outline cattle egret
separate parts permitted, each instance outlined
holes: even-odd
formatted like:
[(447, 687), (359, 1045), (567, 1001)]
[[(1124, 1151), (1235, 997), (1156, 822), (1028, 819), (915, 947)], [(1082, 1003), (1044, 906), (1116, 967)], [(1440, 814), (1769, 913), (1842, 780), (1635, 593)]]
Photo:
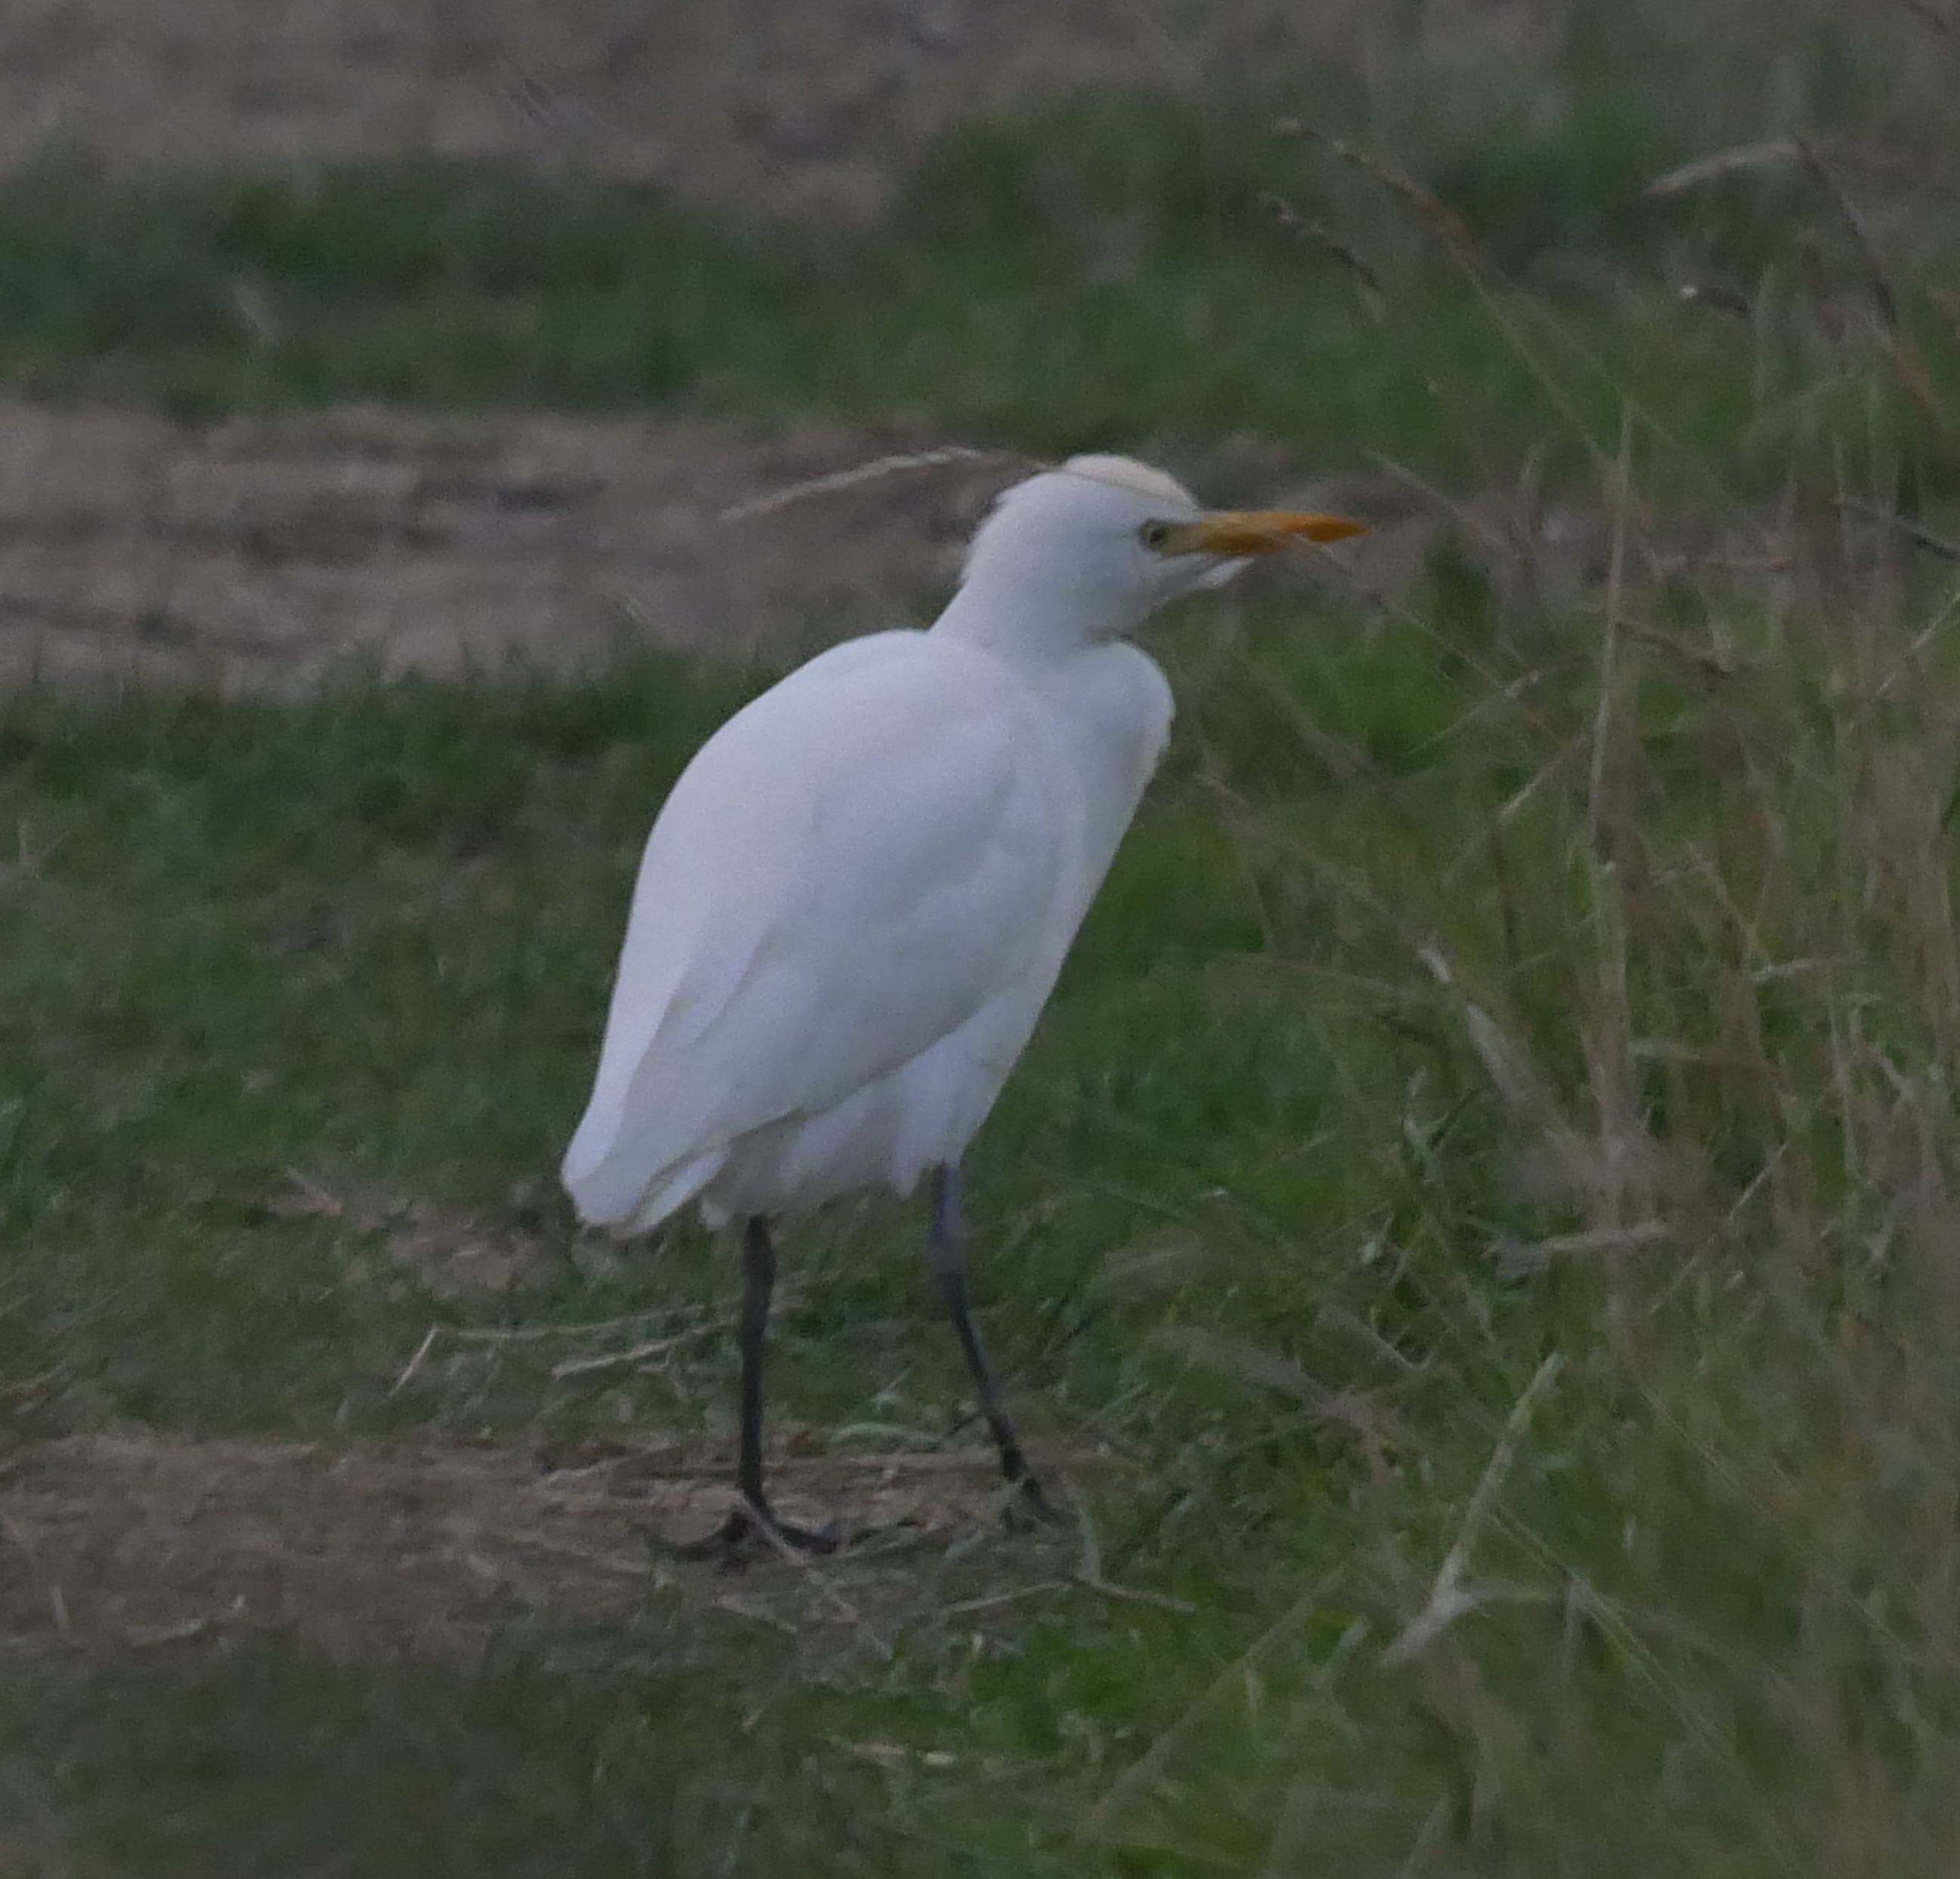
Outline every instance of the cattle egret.
[(565, 1156), (562, 1175), (582, 1219), (623, 1236), (650, 1229), (692, 1201), (711, 1225), (741, 1222), (740, 1505), (711, 1547), (776, 1537), (818, 1548), (830, 1540), (776, 1522), (765, 1496), (761, 1438), (763, 1350), (776, 1262), (772, 1222), (856, 1189), (931, 1182), (929, 1267), (959, 1339), (1007, 1478), (1027, 1512), (1045, 1512), (967, 1303), (959, 1201), (959, 1161), (1029, 1037), (1166, 743), (1173, 703), (1160, 669), (1127, 638), (1163, 602), (1227, 580), (1248, 560), (1301, 540), (1328, 542), (1363, 530), (1341, 517), (1282, 511), (1206, 513), (1167, 475), (1121, 456), (1084, 456), (1010, 488), (974, 535), (956, 593), (930, 629), (877, 632), (816, 657), (737, 714), (698, 752), (658, 812), (639, 870), (589, 1105)]

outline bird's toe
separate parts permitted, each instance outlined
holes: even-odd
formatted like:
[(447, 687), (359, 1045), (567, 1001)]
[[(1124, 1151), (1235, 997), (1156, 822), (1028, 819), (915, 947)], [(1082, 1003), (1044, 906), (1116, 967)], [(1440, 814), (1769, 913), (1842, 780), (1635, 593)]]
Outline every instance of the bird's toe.
[(1009, 1531), (1017, 1534), (1032, 1533), (1043, 1527), (1064, 1525), (1064, 1516), (1047, 1496), (1037, 1478), (1029, 1474), (1020, 1478), (1004, 1509), (1003, 1520)]
[(842, 1541), (840, 1530), (834, 1520), (815, 1530), (776, 1519), (772, 1513), (743, 1504), (733, 1508), (718, 1527), (701, 1539), (669, 1544), (667, 1550), (675, 1556), (687, 1561), (711, 1563), (724, 1570), (736, 1570), (788, 1551), (822, 1556), (836, 1552)]

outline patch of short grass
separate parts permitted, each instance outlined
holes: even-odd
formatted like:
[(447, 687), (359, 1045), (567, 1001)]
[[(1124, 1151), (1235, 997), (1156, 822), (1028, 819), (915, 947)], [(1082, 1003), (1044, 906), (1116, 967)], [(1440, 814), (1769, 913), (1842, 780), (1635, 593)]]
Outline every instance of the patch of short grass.
[[(1386, 146), (1460, 212), (1494, 263), (1554, 291), (1567, 338), (1532, 366), (1498, 340), (1476, 291), (1414, 240), (1393, 201), (1271, 127), (1271, 113), (1087, 96), (1031, 116), (963, 128), (924, 153), (885, 226), (858, 238), (731, 228), (635, 191), (434, 169), (113, 185), (73, 172), (27, 176), (0, 188), (0, 383), (34, 393), (158, 399), (187, 415), (375, 399), (436, 405), (702, 409), (778, 418), (819, 412), (878, 422), (917, 421), (973, 437), (1058, 453), (1144, 436), (1204, 439), (1255, 428), (1332, 466), (1386, 454), (1460, 479), (1548, 441), (1562, 475), (1573, 455), (1570, 418), (1608, 443), (1628, 386), (1685, 439), (1711, 448), (1777, 410), (1788, 385), (1761, 334), (1672, 301), (1679, 255), (1709, 246), (1746, 289), (1787, 243), (1793, 220), (1787, 176), (1735, 178), (1714, 195), (1656, 202), (1644, 185), (1702, 144), (1659, 81), (1592, 76), (1536, 99), (1387, 126)], [(1280, 225), (1276, 200), (1344, 234), (1387, 283), (1378, 307), (1327, 253)], [(1354, 129), (1352, 100), (1335, 88), (1292, 103), (1334, 129)]]
[[(17, 834), (5, 893), (0, 1387), (46, 1378), (16, 1436), (97, 1429), (414, 1444), (437, 1429), (515, 1442), (547, 1422), (558, 1441), (726, 1426), (731, 1377), (726, 1337), (705, 1344), (686, 1394), (646, 1379), (610, 1395), (542, 1407), (525, 1378), (457, 1395), (440, 1368), (399, 1394), (394, 1381), (429, 1323), (530, 1324), (727, 1301), (728, 1260), (697, 1233), (595, 1281), (577, 1270), (552, 1168), (582, 1095), (634, 858), (649, 814), (685, 752), (755, 680), (649, 661), (576, 690), (348, 687), (295, 710), (132, 696), (113, 708), (30, 696), (8, 707), (3, 822)], [(726, 1618), (658, 1676), (564, 1677), (536, 1667), (380, 1670), (271, 1641), (80, 1677), (56, 1660), (0, 1734), (58, 1815), (109, 1862), (271, 1871), (336, 1852), (371, 1871), (504, 1857), (520, 1871), (575, 1846), (594, 1870), (707, 1869), (725, 1852), (743, 1870), (958, 1871), (988, 1858), (1000, 1823), (902, 1805), (844, 1743), (934, 1744), (1032, 1807), (1038, 1861), (1067, 1836), (1071, 1786), (1039, 1771), (1096, 1743), (1138, 1744), (1204, 1661), (1258, 1621), (1270, 1575), (1331, 1566), (1336, 1534), (1293, 1524), (1327, 1477), (1293, 1410), (1154, 1342), (1179, 1324), (1215, 1337), (1267, 1337), (1308, 1285), (1388, 1299), (1394, 1275), (1352, 1263), (1373, 1192), (1331, 1121), (1360, 1088), (1391, 1102), (1408, 1067), (1354, 1000), (1301, 997), (1257, 971), (1266, 913), (1201, 792), (1182, 783), (1153, 810), (1071, 970), (1069, 985), (972, 1173), (989, 1321), (1040, 1425), (1090, 1436), (1102, 1416), (1163, 1469), (1163, 1486), (1105, 1535), (1112, 1570), (1206, 1608), (1201, 1624), (1073, 1592), (1041, 1600), (1000, 1662), (971, 1658), (964, 1633), (908, 1641), (890, 1669), (799, 1696), (780, 1688), (781, 1666)], [(891, 1417), (950, 1427), (960, 1401), (957, 1359), (922, 1280), (917, 1210), (872, 1202), (789, 1235), (785, 1268), (797, 1301), (775, 1342), (781, 1415), (818, 1426)], [(361, 1220), (291, 1206), (308, 1193), (403, 1198), (534, 1248), (520, 1288), (454, 1299)], [(1446, 1334), (1433, 1308), (1413, 1296), (1392, 1308), (1416, 1343)], [(531, 1772), (494, 1802), (472, 1798), (504, 1759)]]

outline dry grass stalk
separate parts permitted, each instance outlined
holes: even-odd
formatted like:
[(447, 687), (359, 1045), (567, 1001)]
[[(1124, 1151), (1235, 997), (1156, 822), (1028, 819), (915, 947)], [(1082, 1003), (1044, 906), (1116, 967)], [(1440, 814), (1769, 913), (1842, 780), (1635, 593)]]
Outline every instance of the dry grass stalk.
[(1290, 117), (1279, 119), (1274, 126), (1275, 135), (1310, 142), (1376, 184), (1411, 211), (1465, 268), (1481, 270), (1485, 265), (1481, 246), (1460, 215), (1395, 164), (1301, 119)]
[(1592, 377), (1612, 385), (1648, 430), (1685, 461), (1691, 462), (1711, 486), (1720, 488), (1720, 479), (1704, 459), (1691, 452), (1609, 371), (1589, 345), (1540, 303), (1511, 288), (1461, 215), (1397, 164), (1296, 118), (1278, 120), (1275, 134), (1310, 142), (1378, 186), (1440, 245), (1452, 265), (1473, 288), (1500, 335), (1532, 375), (1567, 428), (1604, 469), (1612, 460), (1591, 431), (1542, 346), (1534, 342), (1526, 323), (1535, 325)]
[(718, 1326), (703, 1324), (653, 1340), (642, 1341), (625, 1349), (562, 1360), (553, 1366), (550, 1375), (557, 1381), (641, 1366), (652, 1359), (669, 1357), (676, 1350), (699, 1340), (705, 1334), (718, 1331)]
[[(1857, 256), (1867, 297), (1879, 319), (1881, 342), (1899, 383), (1915, 406), (1940, 429), (1951, 431), (1953, 421), (1937, 394), (1922, 352), (1902, 321), (1901, 294), (1867, 221), (1819, 145), (1809, 138), (1783, 138), (1720, 151), (1678, 167), (1650, 182), (1643, 192), (1650, 200), (1672, 198), (1745, 171), (1793, 165), (1801, 168), (1831, 206)], [(1688, 288), (1683, 295), (1724, 306), (1729, 303), (1700, 288)]]
[(1405, 1626), (1383, 1655), (1385, 1664), (1405, 1663), (1424, 1651), (1460, 1617), (1492, 1602), (1538, 1602), (1545, 1595), (1520, 1588), (1472, 1585), (1467, 1579), (1470, 1554), (1490, 1518), (1535, 1409), (1563, 1367), (1564, 1358), (1555, 1352), (1545, 1357), (1515, 1404), (1468, 1506), (1457, 1535), (1440, 1567), (1424, 1608)]
[(1697, 189), (1737, 173), (1803, 161), (1804, 148), (1796, 139), (1783, 138), (1722, 150), (1677, 167), (1649, 182), (1643, 192), (1649, 199), (1666, 199)]
[(956, 465), (995, 463), (1023, 467), (1029, 472), (1048, 466), (1045, 460), (1016, 450), (948, 445), (926, 450), (887, 454), (857, 466), (796, 482), (723, 510), (717, 519), (725, 524), (754, 520), (803, 501), (848, 491), (890, 477), (913, 475)]
[(1260, 199), (1284, 228), (1324, 250), (1346, 269), (1354, 281), (1365, 309), (1377, 322), (1385, 317), (1388, 310), (1387, 292), (1381, 275), (1352, 242), (1317, 220), (1304, 216), (1280, 196), (1268, 193)]
[(1225, 1374), (1240, 1376), (1301, 1403), (1316, 1419), (1345, 1427), (1365, 1442), (1408, 1453), (1415, 1445), (1411, 1430), (1360, 1392), (1332, 1389), (1316, 1380), (1299, 1364), (1222, 1336), (1189, 1327), (1160, 1333), (1156, 1341), (1189, 1359)]

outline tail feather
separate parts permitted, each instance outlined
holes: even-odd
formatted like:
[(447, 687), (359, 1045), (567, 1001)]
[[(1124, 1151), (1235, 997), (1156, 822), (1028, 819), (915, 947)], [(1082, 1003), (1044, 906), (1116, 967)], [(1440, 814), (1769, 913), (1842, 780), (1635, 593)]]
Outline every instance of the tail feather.
[(650, 1181), (629, 1187), (622, 1184), (618, 1169), (601, 1163), (588, 1172), (574, 1175), (568, 1164), (563, 1172), (565, 1184), (584, 1224), (610, 1229), (616, 1237), (624, 1238), (648, 1232), (696, 1197), (714, 1178), (727, 1160), (728, 1149), (720, 1146), (656, 1172)]

